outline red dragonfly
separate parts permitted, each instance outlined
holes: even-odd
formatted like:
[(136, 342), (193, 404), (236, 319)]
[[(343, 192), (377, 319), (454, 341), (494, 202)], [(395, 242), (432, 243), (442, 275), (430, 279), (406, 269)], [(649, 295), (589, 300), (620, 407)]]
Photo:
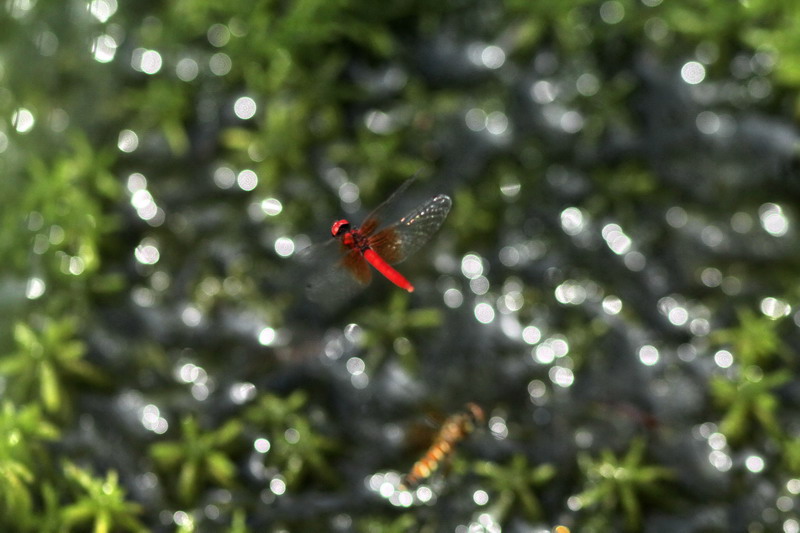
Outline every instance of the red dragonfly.
[(413, 285), (391, 265), (401, 262), (420, 248), (440, 227), (450, 210), (453, 201), (446, 195), (439, 195), (427, 200), (397, 220), (385, 224), (383, 218), (396, 210), (404, 192), (415, 180), (410, 178), (384, 202), (369, 214), (360, 227), (355, 227), (346, 219), (337, 220), (331, 227), (332, 239), (326, 243), (312, 246), (300, 253), (303, 260), (317, 269), (320, 264), (325, 265), (312, 276), (307, 288), (311, 300), (329, 302), (349, 295), (370, 282), (372, 276), (370, 265), (397, 286), (410, 292), (414, 290)]

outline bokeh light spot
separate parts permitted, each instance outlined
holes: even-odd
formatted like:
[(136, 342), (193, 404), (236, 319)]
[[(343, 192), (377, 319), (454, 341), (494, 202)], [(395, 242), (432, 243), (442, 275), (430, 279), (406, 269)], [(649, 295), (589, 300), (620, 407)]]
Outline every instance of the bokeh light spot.
[(236, 174), (233, 169), (227, 166), (220, 166), (214, 171), (213, 178), (216, 185), (221, 189), (230, 189), (236, 182)]
[(474, 309), (474, 316), (480, 323), (484, 324), (488, 324), (494, 321), (495, 316), (495, 312), (491, 305), (487, 303), (478, 303)]
[(275, 216), (281, 213), (283, 208), (282, 204), (278, 199), (274, 198), (265, 198), (260, 204), (261, 208), (265, 215), (271, 216)]
[(290, 237), (283, 236), (276, 239), (274, 246), (275, 251), (279, 256), (283, 257), (287, 257), (291, 256), (294, 252), (296, 247), (295, 243)]
[(118, 44), (112, 35), (103, 34), (97, 37), (92, 41), (91, 52), (94, 59), (100, 63), (109, 63), (114, 59), (118, 46)]
[(577, 111), (569, 110), (562, 114), (559, 121), (559, 125), (564, 132), (572, 134), (579, 132), (584, 127), (585, 120), (582, 114)]
[(154, 244), (148, 243), (143, 241), (143, 243), (137, 246), (134, 254), (137, 261), (142, 264), (147, 265), (152, 265), (158, 262), (160, 258), (160, 253), (158, 249)]
[(574, 382), (574, 375), (571, 369), (559, 366), (554, 366), (549, 370), (548, 375), (551, 381), (556, 385), (563, 388), (569, 388)]
[(552, 363), (555, 359), (555, 353), (552, 347), (549, 343), (544, 343), (538, 345), (533, 349), (532, 354), (535, 361), (541, 364), (548, 364)]
[(490, 45), (485, 47), (481, 53), (480, 58), (484, 66), (490, 69), (498, 69), (505, 63), (506, 55), (503, 49), (495, 45)]
[(490, 286), (489, 280), (484, 276), (479, 276), (475, 278), (470, 280), (469, 283), (470, 290), (477, 295), (482, 295), (486, 294), (489, 290)]
[(745, 466), (750, 472), (755, 473), (759, 473), (763, 471), (765, 466), (765, 462), (763, 458), (757, 455), (749, 455), (745, 460)]
[(133, 54), (139, 61), (134, 65), (134, 68), (146, 74), (151, 75), (158, 73), (162, 67), (163, 61), (160, 53), (154, 50), (141, 50), (141, 54)]
[(262, 454), (266, 453), (270, 450), (271, 446), (270, 441), (266, 438), (261, 438), (255, 439), (254, 444), (254, 448), (257, 452)]
[(281, 477), (277, 476), (270, 481), (269, 486), (270, 489), (274, 494), (279, 496), (284, 494), (286, 491), (286, 484), (285, 480)]
[(684, 81), (689, 84), (694, 85), (701, 83), (705, 79), (706, 71), (704, 66), (700, 63), (696, 61), (690, 61), (683, 65), (681, 69), (681, 76)]
[(240, 189), (244, 191), (252, 191), (257, 187), (258, 183), (258, 177), (254, 171), (249, 169), (246, 169), (239, 172), (236, 179), (236, 182)]
[(666, 220), (669, 225), (674, 228), (679, 228), (683, 227), (687, 224), (688, 220), (688, 215), (686, 211), (682, 207), (678, 206), (673, 206), (667, 210), (666, 215)]
[(724, 369), (729, 368), (733, 365), (734, 359), (732, 354), (727, 350), (718, 350), (714, 355), (714, 361), (719, 367)]
[(273, 328), (269, 327), (265, 327), (259, 332), (258, 339), (258, 343), (264, 346), (269, 346), (273, 344), (276, 338), (276, 332)]
[(456, 308), (460, 307), (463, 303), (464, 299), (463, 295), (461, 291), (455, 288), (449, 288), (444, 292), (443, 299), (445, 304), (450, 308)]
[(759, 216), (762, 227), (771, 235), (778, 237), (784, 236), (788, 232), (789, 226), (789, 222), (782, 209), (779, 205), (772, 203), (768, 203), (762, 205), (759, 209)]
[(709, 461), (715, 468), (721, 472), (727, 472), (732, 468), (733, 464), (731, 457), (727, 453), (720, 451), (715, 450), (709, 453)]
[(677, 306), (668, 311), (667, 317), (668, 319), (674, 326), (683, 326), (688, 322), (689, 316), (687, 309), (681, 306)]
[(359, 375), (364, 373), (366, 368), (365, 362), (361, 358), (357, 357), (351, 357), (346, 361), (345, 366), (347, 370), (350, 374), (354, 376)]
[(586, 220), (583, 211), (576, 207), (568, 207), (561, 212), (560, 217), (561, 226), (565, 233), (572, 236), (579, 234), (584, 229)]
[(621, 2), (614, 0), (609, 0), (602, 3), (599, 10), (601, 19), (607, 24), (617, 24), (623, 20), (625, 13), (625, 9)]
[(212, 56), (209, 61), (209, 68), (212, 73), (217, 76), (223, 76), (228, 74), (232, 67), (232, 60), (227, 54), (219, 52)]
[(772, 297), (766, 297), (760, 301), (760, 309), (763, 314), (774, 320), (789, 315), (792, 309), (790, 305), (782, 300)]
[(600, 81), (594, 74), (588, 73), (583, 73), (578, 78), (576, 82), (576, 90), (582, 95), (586, 97), (594, 96), (600, 90)]
[(121, 131), (118, 137), (117, 145), (120, 151), (127, 153), (133, 152), (137, 149), (139, 142), (137, 134), (131, 130), (127, 129)]
[(117, 1), (115, 0), (93, 0), (88, 7), (89, 11), (99, 22), (104, 23), (108, 21), (116, 12), (118, 8)]
[(468, 254), (463, 257), (461, 263), (461, 271), (464, 276), (469, 279), (473, 279), (477, 278), (483, 274), (483, 262), (480, 256), (473, 253), (472, 254)]
[(530, 345), (536, 344), (541, 340), (542, 336), (540, 329), (533, 325), (523, 328), (522, 333), (522, 337), (523, 341)]
[(478, 490), (473, 493), (473, 500), (476, 505), (482, 506), (487, 504), (489, 500), (489, 497), (487, 492), (483, 490)]
[(709, 111), (701, 111), (696, 118), (696, 125), (699, 131), (704, 134), (711, 135), (719, 132), (721, 127), (721, 122), (720, 118), (716, 113)]
[(530, 91), (531, 98), (537, 103), (544, 104), (552, 103), (556, 98), (558, 93), (556, 87), (550, 82), (545, 80), (541, 80), (534, 83), (531, 88)]
[(659, 359), (659, 352), (654, 346), (650, 345), (645, 345), (640, 348), (639, 353), (639, 358), (642, 363), (647, 366), (652, 366), (658, 363)]
[(207, 37), (210, 44), (215, 47), (219, 48), (224, 46), (229, 42), (231, 34), (227, 26), (219, 23), (215, 23), (210, 26), (207, 32)]
[(487, 114), (482, 109), (476, 108), (468, 110), (465, 116), (465, 122), (468, 128), (474, 132), (478, 132), (486, 128)]
[(611, 223), (603, 226), (601, 233), (609, 248), (615, 253), (619, 255), (625, 254), (627, 252), (631, 249), (632, 241), (622, 230), (620, 226), (616, 224)]
[(181, 59), (180, 59), (176, 65), (175, 70), (177, 77), (184, 82), (188, 82), (193, 80), (199, 75), (199, 65), (194, 59), (186, 57)]
[(234, 106), (234, 112), (237, 117), (243, 120), (251, 119), (257, 113), (257, 104), (253, 98), (246, 96), (242, 96), (235, 101)]
[(28, 279), (26, 287), (26, 298), (32, 300), (37, 299), (45, 293), (46, 287), (45, 281), (40, 278), (36, 277), (32, 277)]
[(619, 313), (622, 309), (623, 305), (621, 300), (617, 296), (611, 295), (607, 295), (602, 301), (602, 307), (605, 313), (611, 315), (615, 315)]
[(502, 135), (507, 131), (509, 124), (508, 116), (504, 113), (499, 111), (494, 111), (489, 113), (486, 119), (486, 130), (493, 135)]
[(12, 114), (11, 122), (15, 130), (20, 133), (28, 133), (33, 127), (35, 123), (35, 119), (33, 113), (28, 109), (20, 107)]

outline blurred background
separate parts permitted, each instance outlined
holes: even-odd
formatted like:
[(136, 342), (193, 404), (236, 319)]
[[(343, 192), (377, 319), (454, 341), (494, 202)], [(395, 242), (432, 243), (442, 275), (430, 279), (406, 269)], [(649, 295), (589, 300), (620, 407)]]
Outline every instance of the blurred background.
[[(629, 0), (376, 2), (340, 0), (230, 1), (6, 0), (0, 8), (0, 409), (0, 524), (3, 531), (460, 532), (636, 531), (659, 532), (799, 532), (800, 475), (799, 368), (798, 125), (800, 73), (800, 4), (762, 1)], [(408, 208), (440, 193), (452, 196), (453, 208), (439, 232), (399, 269), (417, 288), (411, 295), (377, 275), (369, 287), (331, 306), (305, 298), (309, 271), (296, 257), (301, 248), (329, 239), (331, 222), (345, 216), (357, 223), (415, 173)], [(444, 427), (457, 427), (455, 448), (419, 486), (403, 490), (401, 480)], [(468, 401), (482, 406), (487, 420), (474, 429), (460, 421)]]

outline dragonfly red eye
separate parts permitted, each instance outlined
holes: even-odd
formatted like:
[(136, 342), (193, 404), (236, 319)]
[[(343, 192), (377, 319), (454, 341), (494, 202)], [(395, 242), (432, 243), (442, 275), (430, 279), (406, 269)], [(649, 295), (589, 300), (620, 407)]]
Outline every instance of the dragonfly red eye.
[(331, 233), (334, 238), (350, 230), (350, 223), (345, 219), (334, 222), (331, 229)]

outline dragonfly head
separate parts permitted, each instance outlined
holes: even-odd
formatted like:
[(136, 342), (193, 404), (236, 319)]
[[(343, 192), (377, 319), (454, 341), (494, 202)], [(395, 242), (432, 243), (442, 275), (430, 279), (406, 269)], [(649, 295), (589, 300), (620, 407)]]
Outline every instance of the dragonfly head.
[(478, 405), (474, 403), (470, 402), (466, 404), (466, 406), (469, 415), (472, 420), (473, 424), (483, 424), (485, 421), (485, 414), (482, 408)]
[(333, 223), (331, 229), (331, 233), (333, 237), (338, 237), (343, 234), (350, 230), (350, 223), (346, 219), (342, 219)]

